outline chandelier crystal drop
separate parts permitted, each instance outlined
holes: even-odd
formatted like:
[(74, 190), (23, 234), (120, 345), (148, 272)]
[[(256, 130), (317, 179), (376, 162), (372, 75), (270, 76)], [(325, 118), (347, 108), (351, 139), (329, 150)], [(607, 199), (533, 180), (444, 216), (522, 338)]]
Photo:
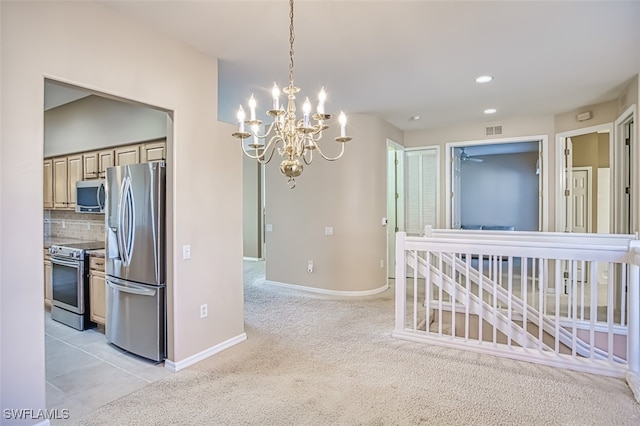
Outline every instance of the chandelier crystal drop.
[[(323, 130), (330, 128), (326, 123), (332, 116), (325, 112), (326, 93), (323, 86), (318, 96), (318, 101), (315, 114), (311, 115), (312, 106), (308, 96), (304, 102), (302, 108), (302, 118), (297, 118), (295, 99), (300, 89), (294, 86), (294, 1), (290, 0), (289, 55), (289, 77), (288, 86), (282, 89), (287, 98), (286, 105), (280, 105), (280, 90), (275, 82), (272, 91), (273, 106), (266, 113), (274, 119), (264, 133), (260, 133), (262, 122), (256, 118), (256, 101), (253, 93), (248, 103), (249, 109), (249, 120), (241, 104), (237, 114), (238, 130), (231, 135), (241, 140), (241, 144), (244, 154), (262, 164), (270, 162), (276, 150), (282, 158), (280, 169), (281, 173), (288, 177), (289, 188), (295, 188), (295, 179), (303, 172), (303, 163), (307, 165), (311, 164), (313, 160), (313, 152), (317, 151), (322, 158), (329, 161), (334, 161), (342, 157), (344, 153), (344, 144), (353, 138), (346, 135), (346, 115), (342, 111), (338, 119), (340, 126), (340, 135), (334, 139), (340, 144), (340, 153), (334, 157), (325, 155), (318, 143), (322, 137)], [(248, 138), (253, 138), (247, 149), (243, 140)]]

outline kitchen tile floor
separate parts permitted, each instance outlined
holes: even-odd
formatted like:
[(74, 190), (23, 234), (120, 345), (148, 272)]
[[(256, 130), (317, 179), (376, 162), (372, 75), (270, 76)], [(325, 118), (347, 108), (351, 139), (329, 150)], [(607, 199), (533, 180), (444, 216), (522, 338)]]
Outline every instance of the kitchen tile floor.
[(135, 356), (107, 343), (103, 328), (94, 328), (81, 332), (51, 319), (50, 313), (46, 310), (45, 321), (46, 387), (46, 401), (48, 409), (68, 410), (70, 420), (51, 420), (52, 425), (61, 425), (80, 418), (103, 405), (122, 397), (172, 373), (164, 368), (164, 363), (157, 363)]

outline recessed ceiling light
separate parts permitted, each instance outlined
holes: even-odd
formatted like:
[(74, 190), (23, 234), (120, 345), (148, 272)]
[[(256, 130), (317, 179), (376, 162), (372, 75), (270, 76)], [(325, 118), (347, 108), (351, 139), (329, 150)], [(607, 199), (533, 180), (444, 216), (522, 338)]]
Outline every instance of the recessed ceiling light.
[(488, 75), (485, 75), (477, 77), (475, 81), (479, 83), (484, 83), (492, 81), (493, 77)]
[(486, 114), (493, 114), (497, 112), (498, 111), (494, 108), (487, 108), (489, 109), (485, 109), (484, 112)]
[(418, 115), (414, 115), (416, 116), (412, 116), (411, 115), (410, 120), (415, 121), (419, 120), (422, 118)]

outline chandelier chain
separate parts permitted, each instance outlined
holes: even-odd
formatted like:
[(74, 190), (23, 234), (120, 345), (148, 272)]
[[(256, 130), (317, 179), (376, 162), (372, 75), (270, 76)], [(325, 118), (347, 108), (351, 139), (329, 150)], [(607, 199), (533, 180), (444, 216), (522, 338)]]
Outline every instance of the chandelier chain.
[(289, 40), (290, 48), (289, 54), (290, 58), (289, 69), (289, 86), (293, 87), (294, 63), (294, 48), (293, 48), (295, 36), (294, 33), (294, 4), (293, 0), (290, 0), (290, 15), (289, 13), (290, 21), (290, 26), (289, 30), (290, 34)]

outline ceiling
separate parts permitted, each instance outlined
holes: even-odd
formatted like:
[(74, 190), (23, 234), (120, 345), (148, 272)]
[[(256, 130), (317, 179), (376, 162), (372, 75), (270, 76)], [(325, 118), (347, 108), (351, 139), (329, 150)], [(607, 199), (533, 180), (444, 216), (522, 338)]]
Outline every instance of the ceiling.
[[(322, 85), (328, 94), (326, 111), (336, 114), (340, 111), (376, 115), (403, 130), (434, 128), (473, 122), (498, 122), (514, 118), (564, 113), (580, 107), (615, 99), (640, 67), (640, 2), (588, 1), (467, 1), (427, 1), (297, 0), (295, 4), (295, 84), (314, 102)], [(270, 107), (270, 90), (275, 80), (281, 88), (287, 84), (289, 60), (289, 5), (285, 0), (176, 1), (96, 1), (142, 25), (173, 36), (219, 60), (219, 120), (233, 122), (239, 103), (246, 105), (251, 92), (256, 94), (259, 112)], [(475, 77), (484, 74), (493, 75), (494, 81), (484, 84), (475, 83)], [(489, 117), (482, 112), (489, 107), (498, 111)]]

